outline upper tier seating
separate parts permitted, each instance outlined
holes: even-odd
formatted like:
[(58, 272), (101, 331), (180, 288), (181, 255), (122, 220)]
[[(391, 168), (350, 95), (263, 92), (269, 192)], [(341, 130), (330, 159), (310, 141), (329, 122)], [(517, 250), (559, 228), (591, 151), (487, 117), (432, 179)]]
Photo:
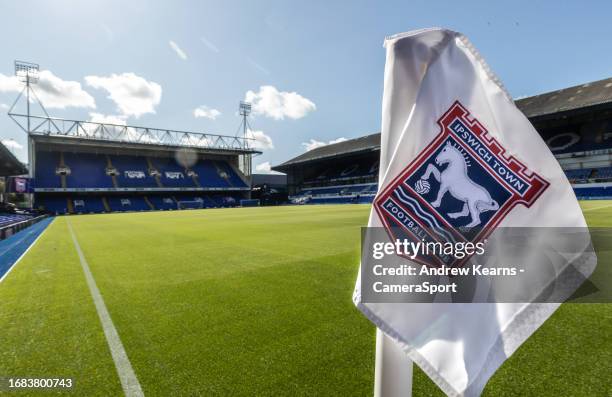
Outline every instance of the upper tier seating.
[(305, 188), (299, 195), (306, 196), (330, 196), (353, 195), (363, 194), (367, 195), (376, 193), (377, 188), (377, 184), (357, 184), (353, 185), (336, 186), (328, 187), (323, 187)]
[(588, 168), (590, 169), (579, 169), (565, 170), (566, 175), (569, 180), (572, 181), (576, 181), (585, 180), (588, 178), (592, 171), (592, 169)]
[(606, 167), (604, 168), (600, 168), (596, 171), (595, 178), (602, 179), (612, 179), (612, 167)]
[(65, 165), (70, 168), (71, 172), (66, 178), (68, 188), (108, 188), (113, 187), (112, 178), (106, 174), (106, 156), (102, 155), (85, 153), (64, 153), (64, 161)]
[(35, 185), (38, 187), (61, 187), (61, 180), (60, 176), (56, 175), (56, 169), (60, 163), (60, 155), (56, 152), (47, 152), (43, 151), (37, 153), (35, 169), (36, 175)]
[(215, 163), (219, 163), (218, 161), (206, 160), (200, 160), (196, 164), (190, 168), (197, 173), (201, 186), (217, 187), (222, 188), (231, 186), (227, 179), (223, 178), (219, 175), (219, 171), (215, 165)]
[[(215, 188), (248, 187), (243, 179), (230, 164), (222, 160), (200, 160), (189, 169), (197, 174), (197, 183), (184, 167), (177, 163), (174, 158), (166, 158), (120, 155), (110, 155), (86, 153), (70, 153), (46, 152), (42, 151), (37, 153), (35, 187), (42, 188), (97, 188), (101, 189), (117, 187), (122, 188), (147, 188), (170, 187), (191, 188), (196, 187)], [(66, 185), (62, 187), (62, 177), (56, 174), (56, 169), (60, 166), (63, 155), (64, 164), (70, 171), (65, 177)], [(113, 177), (106, 172), (109, 167), (109, 160), (116, 173), (115, 175), (116, 187), (113, 181)], [(160, 187), (155, 177), (151, 175), (151, 170), (155, 170), (159, 173)]]
[(130, 156), (119, 155), (110, 157), (112, 165), (117, 171), (117, 183), (119, 187), (156, 187), (157, 185), (155, 178), (149, 175), (148, 167), (146, 158), (137, 156)]
[(172, 158), (151, 158), (151, 163), (156, 170), (160, 172), (160, 179), (164, 187), (195, 187), (193, 179), (186, 174), (185, 168), (181, 166)]
[(575, 183), (586, 182), (594, 179), (598, 181), (603, 181), (607, 180), (612, 179), (612, 167), (603, 167), (598, 169), (589, 168), (566, 170), (564, 171), (570, 182)]
[(322, 172), (312, 180), (306, 182), (312, 183), (326, 181), (339, 181), (358, 178), (374, 177), (378, 171), (378, 161), (374, 162), (360, 162), (344, 164), (340, 164), (331, 168), (327, 169)]
[(239, 176), (231, 165), (226, 162), (222, 161), (214, 161), (220, 171), (225, 173), (227, 176), (227, 180), (232, 187), (245, 187), (247, 186), (243, 179)]

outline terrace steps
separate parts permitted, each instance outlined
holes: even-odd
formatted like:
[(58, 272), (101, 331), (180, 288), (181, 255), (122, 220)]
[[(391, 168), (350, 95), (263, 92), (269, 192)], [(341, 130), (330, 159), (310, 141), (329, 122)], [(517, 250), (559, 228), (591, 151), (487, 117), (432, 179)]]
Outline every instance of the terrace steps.
[(144, 200), (151, 210), (155, 210), (155, 208), (151, 201), (149, 200), (148, 196), (144, 196)]
[(75, 212), (74, 209), (73, 203), (70, 197), (68, 197), (66, 198), (67, 202), (67, 207), (68, 213), (73, 214)]
[[(109, 177), (111, 177), (114, 189), (119, 187), (116, 175), (112, 175)], [(107, 153), (106, 157), (107, 163), (107, 168), (114, 168), (110, 157)]]
[(218, 163), (217, 161), (213, 161), (213, 164), (215, 167), (218, 175), (225, 180), (230, 187), (234, 187), (233, 183), (232, 182), (226, 172), (221, 167)]
[[(63, 152), (60, 152), (59, 165), (59, 167), (65, 167), (64, 154)], [(66, 175), (60, 175), (61, 181), (61, 187), (63, 188), (67, 188)]]
[(102, 202), (104, 207), (107, 212), (111, 212), (111, 209), (109, 205), (108, 201), (106, 197), (102, 197)]
[(158, 174), (154, 176), (155, 179), (158, 186), (159, 187), (164, 187), (161, 181), (160, 175), (159, 174), (159, 170), (158, 170), (154, 167), (152, 162), (150, 158), (148, 157), (146, 157), (147, 164), (149, 168), (149, 170), (154, 170), (158, 172)]

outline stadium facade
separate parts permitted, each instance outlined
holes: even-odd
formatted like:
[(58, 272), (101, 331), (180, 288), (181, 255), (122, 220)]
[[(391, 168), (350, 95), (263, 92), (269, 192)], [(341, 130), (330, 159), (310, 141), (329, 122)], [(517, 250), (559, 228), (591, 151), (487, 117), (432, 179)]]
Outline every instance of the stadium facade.
[[(517, 100), (516, 105), (530, 120), (555, 155), (570, 180), (579, 199), (612, 198), (612, 78), (602, 80)], [(380, 154), (380, 134), (378, 133), (314, 149), (274, 167), (273, 170), (286, 173), (289, 192), (292, 202), (299, 204), (306, 203), (362, 203), (371, 202), (377, 192), (378, 161)]]

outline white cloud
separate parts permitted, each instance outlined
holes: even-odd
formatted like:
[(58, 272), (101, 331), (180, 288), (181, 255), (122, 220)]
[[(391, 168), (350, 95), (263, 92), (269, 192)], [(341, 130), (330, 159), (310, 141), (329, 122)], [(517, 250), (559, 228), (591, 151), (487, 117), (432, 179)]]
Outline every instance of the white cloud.
[(282, 174), (282, 173), (275, 171), (271, 170), (271, 165), (269, 161), (267, 161), (256, 165), (255, 170), (260, 173), (263, 174)]
[(247, 132), (247, 138), (254, 139), (251, 141), (249, 141), (249, 147), (256, 149), (273, 149), (274, 147), (271, 137), (267, 135), (260, 130), (255, 130), (255, 131), (248, 129)]
[[(36, 94), (45, 107), (63, 109), (69, 107), (96, 108), (95, 100), (90, 94), (83, 90), (80, 82), (64, 80), (54, 75), (51, 71), (46, 70), (39, 73), (39, 80), (35, 88)], [(17, 76), (6, 76), (0, 73), (0, 92), (20, 92), (23, 88), (23, 84)]]
[(12, 139), (4, 139), (1, 141), (4, 146), (10, 149), (16, 150), (20, 150), (24, 148), (24, 146), (16, 141)]
[(310, 139), (310, 140), (311, 141), (302, 143), (302, 146), (304, 146), (306, 151), (309, 151), (315, 149), (319, 147), (327, 146), (328, 145), (342, 142), (347, 141), (347, 138), (341, 137), (334, 140), (331, 140), (328, 142), (319, 141), (314, 139)]
[(255, 169), (257, 170), (255, 171), (266, 173), (271, 171), (271, 166), (270, 162), (267, 161), (260, 164), (256, 165)]
[(195, 109), (194, 109), (193, 113), (194, 117), (199, 118), (207, 118), (213, 120), (214, 120), (222, 114), (219, 110), (212, 108), (207, 107), (209, 106), (203, 105)]
[(0, 103), (0, 109), (7, 110), (9, 109), (9, 105), (8, 105), (4, 103)]
[(108, 98), (115, 102), (120, 113), (126, 117), (133, 116), (137, 118), (146, 113), (155, 113), (155, 107), (160, 103), (162, 94), (162, 88), (157, 82), (148, 81), (142, 77), (130, 72), (131, 73), (113, 74), (109, 76), (85, 76), (86, 83), (93, 88), (106, 90), (109, 94)]
[(96, 123), (110, 124), (117, 125), (126, 125), (126, 117), (122, 115), (105, 115), (100, 113), (96, 113), (92, 112), (93, 113), (89, 113), (90, 118), (89, 121)]
[(183, 60), (187, 60), (188, 58), (187, 54), (179, 47), (177, 43), (171, 40), (170, 39), (169, 44), (173, 51), (177, 54), (177, 56)]
[(0, 73), (0, 92), (20, 92), (23, 88), (24, 84), (18, 80), (20, 79), (16, 76), (8, 76)]
[(216, 46), (210, 41), (206, 38), (205, 37), (201, 37), (200, 39), (207, 48), (212, 51), (216, 53), (219, 53), (220, 51), (217, 46)]
[(273, 86), (261, 86), (258, 92), (249, 90), (245, 95), (245, 101), (253, 103), (253, 114), (261, 114), (280, 121), (286, 117), (293, 119), (298, 119), (304, 117), (310, 112), (316, 110), (316, 105), (311, 101), (295, 92), (280, 92)]

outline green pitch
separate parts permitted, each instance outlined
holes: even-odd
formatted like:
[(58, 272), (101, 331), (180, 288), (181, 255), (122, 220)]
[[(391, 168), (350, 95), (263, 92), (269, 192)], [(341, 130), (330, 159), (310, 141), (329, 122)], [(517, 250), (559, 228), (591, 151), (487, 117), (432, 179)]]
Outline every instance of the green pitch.
[[(67, 225), (71, 223), (145, 395), (335, 395), (356, 396), (372, 394), (375, 329), (353, 306), (351, 297), (358, 266), (360, 227), (367, 223), (369, 205), (337, 205), (209, 210), (58, 217), (0, 286), (0, 376), (39, 377), (70, 377), (75, 379), (77, 395), (117, 395), (123, 392)], [(488, 384), (484, 395), (610, 395), (612, 312), (605, 304), (565, 304), (504, 364)], [(588, 222), (594, 226), (612, 226), (612, 202), (595, 201), (582, 203)], [(435, 385), (419, 370), (415, 371), (414, 395), (442, 395)]]

